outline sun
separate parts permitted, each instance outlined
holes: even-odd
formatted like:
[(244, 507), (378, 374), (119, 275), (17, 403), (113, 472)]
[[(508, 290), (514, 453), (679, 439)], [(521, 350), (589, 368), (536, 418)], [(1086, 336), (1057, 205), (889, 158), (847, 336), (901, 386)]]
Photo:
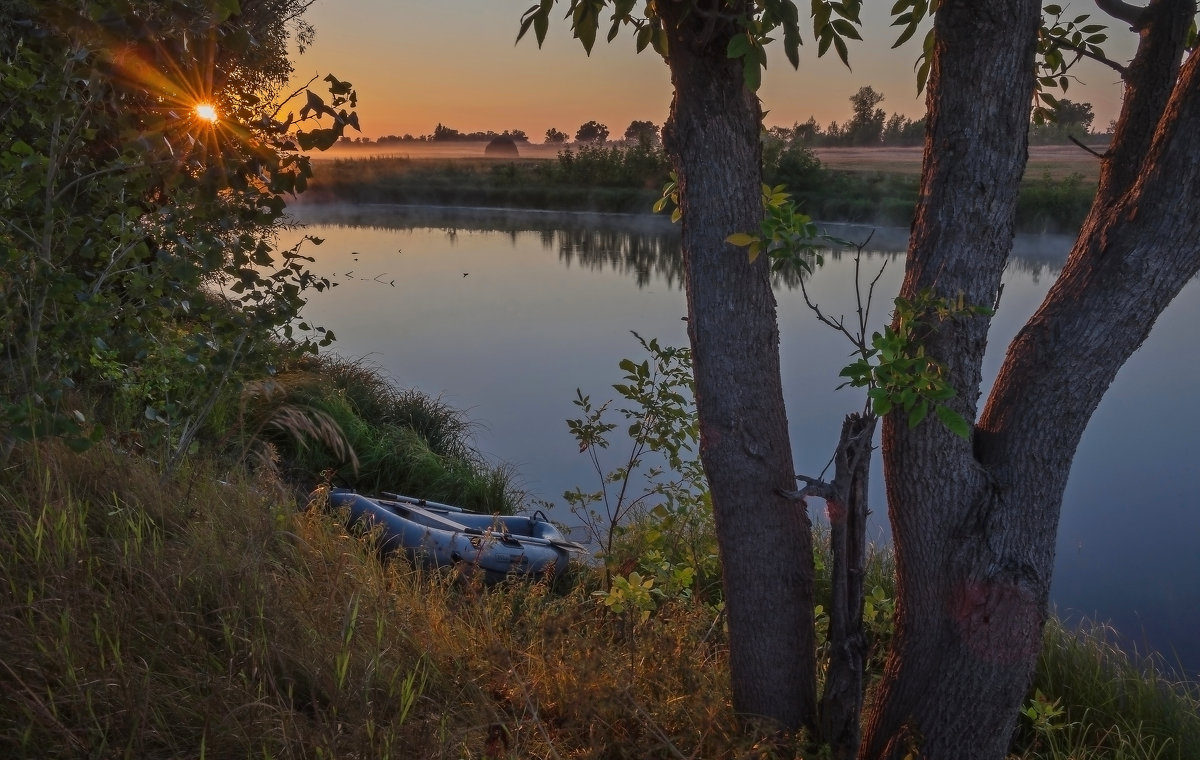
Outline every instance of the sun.
[(196, 117), (204, 121), (215, 124), (220, 118), (215, 108), (211, 103), (203, 102), (195, 105), (193, 111)]

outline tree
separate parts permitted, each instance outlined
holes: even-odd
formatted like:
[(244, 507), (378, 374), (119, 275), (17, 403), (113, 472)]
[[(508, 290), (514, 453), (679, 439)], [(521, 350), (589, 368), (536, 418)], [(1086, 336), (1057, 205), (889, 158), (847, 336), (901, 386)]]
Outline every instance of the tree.
[[(731, 684), (735, 709), (792, 727), (816, 726), (816, 691), (812, 537), (809, 517), (782, 494), (795, 485), (779, 367), (779, 335), (767, 256), (752, 261), (725, 240), (732, 234), (758, 228), (763, 215), (760, 160), (762, 114), (756, 92), (766, 60), (762, 44), (772, 29), (782, 31), (785, 54), (793, 66), (798, 65), (799, 13), (792, 2), (693, 0), (689, 2), (644, 3), (644, 18), (633, 17), (633, 3), (615, 3), (610, 39), (624, 26), (634, 29), (638, 51), (650, 46), (667, 60), (675, 92), (662, 138), (677, 175), (676, 193), (682, 221), (682, 245), (697, 406), (701, 434), (700, 455), (709, 484), (722, 561), (730, 639)], [(814, 2), (814, 36), (821, 40), (821, 51), (834, 49), (846, 59), (845, 36), (857, 37), (858, 2), (836, 3)], [(574, 34), (588, 51), (593, 46), (605, 1), (570, 0)], [(522, 20), (521, 36), (532, 27), (540, 45), (547, 31), (553, 0), (531, 7)]]
[(579, 142), (585, 142), (601, 144), (607, 140), (609, 133), (607, 126), (594, 120), (581, 124), (575, 135), (575, 140)]
[(887, 121), (884, 127), (882, 141), (886, 145), (920, 145), (924, 139), (924, 121), (916, 121), (896, 112)]
[(624, 138), (626, 141), (639, 142), (652, 145), (659, 141), (659, 129), (653, 122), (633, 120), (624, 132)]
[[(1042, 643), (1062, 493), (1083, 430), (1111, 381), (1169, 302), (1200, 269), (1200, 57), (1193, 52), (1195, 0), (1152, 0), (1144, 7), (1106, 0), (1097, 5), (1139, 34), (1137, 53), (1124, 67), (1103, 57), (1101, 26), (1030, 0), (938, 4), (904, 0), (892, 7), (906, 41), (931, 10), (937, 11), (918, 66), (918, 82), (927, 89), (926, 151), (901, 296), (921, 309), (895, 317), (907, 321), (905, 347), (958, 391), (947, 403), (968, 425), (958, 434), (933, 420), (886, 411), (882, 436), (889, 517), (893, 526), (898, 591), (894, 637), (859, 755), (863, 758), (1003, 758)], [(677, 170), (703, 465), (710, 482), (726, 585), (734, 707), (790, 725), (813, 722), (811, 660), (794, 645), (811, 646), (811, 603), (805, 517), (774, 500), (781, 474), (793, 478), (787, 443), (776, 424), (774, 307), (760, 257), (731, 257), (722, 236), (757, 229), (762, 207), (755, 201), (757, 104), (752, 98), (772, 21), (783, 26), (785, 53), (798, 43), (791, 2), (762, 2), (763, 14), (750, 20), (758, 4), (647, 3), (645, 20), (616, 14), (614, 24), (633, 23), (639, 44), (666, 54), (676, 92), (664, 140)], [(1052, 103), (1051, 88), (1067, 86), (1070, 67), (1082, 57), (1099, 59), (1119, 71), (1125, 82), (1124, 106), (1102, 165), (1097, 196), (1059, 279), (1013, 341), (981, 412), (982, 363), (990, 320), (984, 307), (996, 306), (1011, 244), (1018, 186), (1025, 167), (1031, 102)], [(575, 33), (588, 49), (594, 41), (600, 3), (573, 1)], [(524, 18), (543, 38), (549, 8), (535, 5)], [(825, 39), (819, 12), (815, 35), (846, 59), (842, 38)], [(740, 83), (729, 65), (741, 59)], [(801, 570), (781, 568), (778, 556)], [(959, 312), (938, 304), (964, 304)]]
[(546, 130), (544, 142), (547, 144), (561, 144), (566, 142), (570, 138), (567, 134), (552, 127)]
[(1045, 142), (1066, 142), (1072, 137), (1078, 139), (1086, 137), (1090, 132), (1094, 117), (1092, 104), (1085, 102), (1077, 103), (1066, 98), (1059, 98), (1049, 111), (1045, 120), (1034, 119), (1031, 138)]
[(795, 124), (793, 127), (794, 140), (803, 145), (813, 145), (821, 134), (820, 126), (814, 117), (810, 116), (809, 120), (801, 124)]
[[(967, 441), (930, 422), (911, 427), (891, 414), (884, 418), (883, 445), (889, 512), (895, 536), (898, 587), (896, 634), (865, 739), (863, 757), (903, 758), (911, 742), (924, 757), (1003, 758), (1040, 646), (1051, 579), (1058, 517), (1070, 465), (1084, 428), (1119, 368), (1145, 338), (1156, 317), (1200, 267), (1200, 169), (1194, 159), (1200, 149), (1200, 56), (1193, 54), (1180, 66), (1196, 6), (1193, 0), (1153, 0), (1144, 8), (1106, 1), (1100, 7), (1139, 32), (1140, 42), (1131, 64), (1118, 67), (1125, 79), (1125, 101), (1112, 146), (1102, 160), (1099, 191), (1065, 267), (1040, 308), (1012, 342), (985, 405), (976, 420), (988, 319), (979, 316), (936, 323), (917, 346), (942, 365), (957, 394), (955, 409), (976, 423)], [(975, 304), (995, 304), (1011, 244), (1013, 211), (1025, 154), (1026, 120), (1036, 74), (1063, 76), (1065, 56), (1042, 55), (1042, 72), (1034, 72), (1034, 48), (1054, 36), (1097, 58), (1097, 51), (1065, 34), (1040, 32), (1037, 0), (1008, 0), (987, 5), (945, 3), (937, 10), (929, 82), (927, 152), (901, 296), (925, 291)]]
[(463, 135), (459, 130), (448, 127), (439, 122), (430, 137), (431, 141), (457, 141), (463, 139)]
[(875, 91), (870, 86), (864, 86), (849, 98), (852, 105), (854, 114), (851, 120), (844, 125), (845, 139), (852, 145), (860, 146), (875, 145), (881, 141), (886, 117), (885, 111), (876, 107), (885, 99), (883, 95)]
[[(0, 280), (3, 284), (0, 428), (6, 454), (16, 440), (56, 434), (81, 447), (104, 432), (64, 405), (66, 388), (100, 385), (162, 427), (175, 451), (167, 466), (175, 465), (233, 369), (260, 354), (255, 338), (274, 331), (282, 343), (290, 342), (304, 290), (326, 284), (307, 271), (297, 251), (274, 252), (271, 241), (285, 209), (284, 195), (303, 191), (311, 174), (310, 161), (297, 149), (328, 148), (358, 119), (351, 111), (357, 98), (349, 84), (330, 77), (331, 102), (308, 90), (298, 117), (277, 118), (283, 104), (272, 99), (290, 75), (287, 32), (307, 4), (285, 0), (248, 4), (239, 15), (236, 4), (164, 6), (155, 2), (96, 2), (84, 8), (39, 0), (0, 0), (0, 111), (0, 205)], [(297, 132), (297, 125), (328, 115), (335, 127)], [(204, 101), (212, 109), (204, 119), (195, 107)]]

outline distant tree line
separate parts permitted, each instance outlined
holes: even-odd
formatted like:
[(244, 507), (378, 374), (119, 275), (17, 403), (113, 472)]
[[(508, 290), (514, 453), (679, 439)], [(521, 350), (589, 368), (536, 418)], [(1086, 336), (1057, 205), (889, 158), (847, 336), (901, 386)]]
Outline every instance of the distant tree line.
[[(768, 130), (770, 135), (785, 142), (794, 142), (810, 147), (918, 146), (923, 144), (925, 124), (923, 119), (915, 120), (897, 112), (889, 115), (878, 105), (884, 101), (884, 95), (865, 85), (849, 98), (852, 112), (851, 118), (840, 124), (834, 120), (823, 130), (814, 116), (804, 123), (796, 123), (791, 127), (773, 127)], [(1098, 134), (1091, 132), (1094, 116), (1092, 103), (1076, 103), (1063, 98), (1058, 100), (1051, 120), (1031, 122), (1030, 140), (1036, 144), (1067, 143), (1072, 138), (1083, 141)]]
[[(923, 119), (915, 120), (899, 113), (888, 114), (880, 106), (886, 97), (869, 86), (863, 86), (850, 98), (851, 117), (843, 122), (833, 121), (823, 129), (814, 117), (790, 127), (776, 126), (768, 129), (768, 137), (785, 143), (811, 147), (919, 146), (923, 144), (925, 124)], [(1062, 97), (1050, 119), (1031, 122), (1030, 140), (1035, 144), (1059, 144), (1099, 136), (1091, 131), (1094, 116), (1092, 104), (1074, 102)], [(439, 123), (431, 134), (414, 137), (410, 134), (384, 136), (373, 142), (368, 138), (342, 138), (342, 144), (382, 145), (400, 143), (483, 142), (499, 137), (509, 137), (516, 142), (527, 143), (530, 139), (522, 129), (464, 133)], [(622, 134), (626, 143), (656, 146), (660, 144), (660, 127), (649, 121), (633, 120)], [(611, 133), (608, 126), (595, 120), (582, 123), (574, 134), (574, 143), (599, 145), (607, 143)], [(552, 126), (544, 134), (544, 144), (563, 145), (571, 142), (571, 135)]]

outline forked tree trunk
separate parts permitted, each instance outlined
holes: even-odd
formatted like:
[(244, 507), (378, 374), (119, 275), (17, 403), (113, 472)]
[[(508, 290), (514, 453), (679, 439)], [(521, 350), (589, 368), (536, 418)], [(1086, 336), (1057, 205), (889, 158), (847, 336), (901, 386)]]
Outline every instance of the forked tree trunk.
[[(1147, 335), (1155, 319), (1200, 266), (1200, 58), (1193, 56), (1181, 71), (1164, 112), (1122, 116), (1155, 120), (1154, 138), (1134, 178), (1118, 181), (1123, 172), (1109, 171), (1067, 263), (1039, 310), (1013, 341), (970, 445), (930, 421), (913, 430), (889, 416), (884, 425), (884, 460), (897, 560), (898, 588), (896, 634), (860, 756), (864, 758), (1003, 758), (1039, 651), (1050, 586), (1059, 513), (1070, 465), (1086, 424), (1118, 370)], [(944, 296), (986, 305), (995, 297), (1010, 238), (1015, 185), (1024, 157), (1024, 119), (1032, 78), (1030, 52), (1038, 4), (1029, 0), (988, 3), (943, 3), (936, 19), (938, 40), (929, 96), (930, 118), (922, 191), (902, 293), (910, 297), (927, 287)], [(987, 320), (975, 317), (946, 322), (923, 341), (928, 353), (948, 367), (950, 382), (961, 391), (957, 410), (969, 419), (975, 416)]]
[(681, 185), (683, 258), (701, 440), (700, 455), (710, 486), (723, 569), (730, 643), (731, 682), (734, 708), (743, 715), (763, 717), (789, 728), (815, 724), (815, 676), (812, 541), (807, 513), (778, 492), (796, 486), (781, 385), (776, 307), (766, 255), (750, 263), (746, 251), (724, 241), (730, 233), (757, 231), (762, 219), (760, 156), (761, 113), (756, 96), (745, 88), (741, 62), (726, 55), (728, 41), (738, 30), (715, 2), (707, 14), (688, 9), (689, 3), (663, 3), (657, 6), (669, 35), (671, 72), (675, 95), (663, 137)]
[[(1004, 755), (1039, 644), (1050, 578), (1038, 578), (1025, 546), (1008, 546), (1003, 525), (992, 520), (997, 495), (992, 481), (976, 460), (972, 446), (930, 418), (911, 431), (905, 420), (892, 413), (884, 418), (883, 445), (886, 486), (896, 557), (897, 603), (894, 639), (864, 739), (861, 757), (901, 760), (908, 755), (928, 760), (1000, 758)], [(996, 0), (987, 3), (943, 2), (935, 18), (936, 40), (928, 89), (928, 119), (921, 191), (900, 295), (911, 299), (927, 287), (944, 297), (974, 305), (993, 305), (1011, 246), (1018, 185), (1026, 162), (1029, 107), (1033, 89), (1034, 46), (1040, 15), (1039, 0)], [(927, 353), (946, 367), (951, 384), (960, 392), (952, 405), (967, 420), (975, 419), (988, 324), (985, 317), (963, 317), (944, 323), (924, 341)]]

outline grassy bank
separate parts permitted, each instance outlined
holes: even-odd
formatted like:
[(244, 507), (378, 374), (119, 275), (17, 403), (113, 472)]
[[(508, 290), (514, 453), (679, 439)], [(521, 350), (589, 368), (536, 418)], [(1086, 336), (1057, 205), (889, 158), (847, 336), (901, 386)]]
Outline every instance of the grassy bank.
[[(627, 213), (648, 213), (668, 175), (668, 164), (660, 149), (645, 146), (631, 147), (586, 147), (564, 151), (555, 158), (505, 160), (470, 157), (453, 158), (371, 157), (321, 160), (305, 203), (333, 202), (460, 206)], [(804, 212), (821, 221), (862, 223), (907, 227), (910, 223), (918, 194), (920, 154), (892, 149), (862, 149), (828, 155), (826, 159), (800, 146), (773, 146), (764, 151), (764, 179), (769, 185), (785, 184)], [(1071, 232), (1079, 227), (1095, 192), (1094, 166), (1056, 154), (1042, 161), (1031, 161), (1018, 203), (1017, 224), (1020, 232)]]
[[(0, 715), (0, 755), (16, 758), (78, 757), (647, 758), (655, 757), (768, 758), (822, 757), (796, 736), (764, 741), (739, 729), (728, 703), (727, 652), (718, 586), (659, 598), (652, 609), (619, 611), (596, 600), (602, 573), (582, 566), (558, 583), (511, 583), (487, 590), (453, 575), (415, 571), (402, 560), (380, 562), (368, 538), (347, 533), (339, 516), (296, 508), (295, 483), (283, 480), (307, 456), (315, 469), (335, 465), (339, 447), (302, 434), (306, 445), (275, 438), (274, 466), (245, 467), (222, 446), (208, 445), (170, 477), (153, 460), (106, 441), (78, 455), (59, 443), (20, 444), (0, 474), (0, 572), (6, 594), (0, 634), (0, 688), (7, 697)], [(1098, 630), (1075, 634), (1052, 623), (1014, 746), (1014, 759), (1169, 758), (1183, 760), (1200, 756), (1200, 693), (1170, 682), (1151, 662), (1128, 658)], [(323, 378), (288, 396), (298, 409), (348, 407), (372, 434), (355, 438), (355, 455), (365, 472), (369, 442), (388, 426), (405, 427), (448, 460), (472, 462), (461, 417), (437, 403), (412, 404), (368, 367), (338, 363), (295, 367)], [(867, 625), (872, 642), (870, 681), (876, 680), (890, 632), (892, 559), (877, 552), (869, 565)], [(628, 574), (650, 558), (636, 543), (662, 524), (624, 533), (626, 543), (614, 557)], [(819, 603), (827, 604), (826, 548), (817, 555)]]
[(618, 147), (584, 146), (562, 151), (556, 158), (509, 160), (474, 158), (439, 158), (379, 157), (336, 159), (317, 163), (316, 177), (303, 201), (527, 208), (551, 210), (587, 210), (616, 213), (647, 213), (669, 173), (664, 155), (650, 146)]

